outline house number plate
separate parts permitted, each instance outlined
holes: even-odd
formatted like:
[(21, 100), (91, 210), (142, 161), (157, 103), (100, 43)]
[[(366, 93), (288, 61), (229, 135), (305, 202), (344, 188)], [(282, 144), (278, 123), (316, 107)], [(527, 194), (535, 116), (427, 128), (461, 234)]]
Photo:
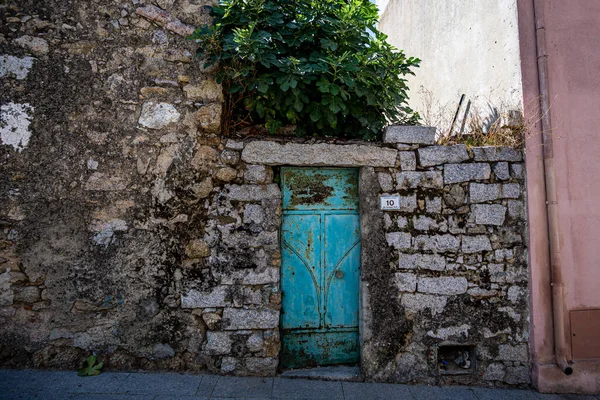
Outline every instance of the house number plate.
[(380, 199), (380, 206), (381, 210), (399, 210), (400, 208), (400, 197), (398, 196), (381, 196)]

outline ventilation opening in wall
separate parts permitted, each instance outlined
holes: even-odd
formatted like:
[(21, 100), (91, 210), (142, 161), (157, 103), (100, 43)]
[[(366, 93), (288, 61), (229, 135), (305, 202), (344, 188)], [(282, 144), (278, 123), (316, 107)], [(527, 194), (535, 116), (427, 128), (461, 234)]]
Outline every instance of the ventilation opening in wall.
[(476, 370), (476, 349), (475, 345), (443, 345), (438, 347), (437, 354), (437, 362), (440, 375), (454, 375), (473, 374)]

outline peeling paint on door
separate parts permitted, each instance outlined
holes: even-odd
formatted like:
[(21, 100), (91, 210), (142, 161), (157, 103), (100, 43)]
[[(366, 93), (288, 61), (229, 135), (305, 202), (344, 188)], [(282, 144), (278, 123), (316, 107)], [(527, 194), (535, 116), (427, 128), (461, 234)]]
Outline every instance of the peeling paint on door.
[(360, 268), (360, 233), (358, 207), (358, 171), (353, 169), (299, 168), (282, 168), (283, 203), (282, 250), (282, 271), (283, 311), (282, 315), (283, 347), (280, 364), (285, 367), (297, 367), (359, 362), (358, 303)]

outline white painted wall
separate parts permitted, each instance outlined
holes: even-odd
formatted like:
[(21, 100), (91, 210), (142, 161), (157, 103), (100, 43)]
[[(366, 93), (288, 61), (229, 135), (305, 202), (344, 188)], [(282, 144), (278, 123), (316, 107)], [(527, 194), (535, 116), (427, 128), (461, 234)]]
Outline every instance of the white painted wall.
[(386, 9), (389, 2), (389, 0), (370, 0), (373, 2), (377, 5), (379, 9), (380, 15), (384, 13)]
[(381, 12), (379, 29), (389, 36), (389, 42), (409, 55), (422, 59), (421, 67), (416, 70), (416, 77), (409, 77), (411, 106), (422, 114), (427, 124), (434, 124), (440, 129), (447, 129), (453, 117), (461, 94), (473, 101), (473, 107), (485, 113), (490, 102), (502, 112), (522, 109), (522, 96), (516, 0), (376, 0)]

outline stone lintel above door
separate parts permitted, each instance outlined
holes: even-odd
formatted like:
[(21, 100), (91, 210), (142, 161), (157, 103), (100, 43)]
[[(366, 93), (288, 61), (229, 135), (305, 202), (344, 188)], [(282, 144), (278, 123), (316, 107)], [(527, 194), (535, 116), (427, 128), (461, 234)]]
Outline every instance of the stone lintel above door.
[(253, 141), (246, 144), (241, 157), (244, 162), (252, 164), (275, 165), (314, 166), (353, 167), (369, 166), (376, 167), (394, 167), (396, 162), (397, 150), (370, 144), (338, 144), (318, 143), (314, 144), (304, 143), (286, 143), (282, 144), (275, 141)]

